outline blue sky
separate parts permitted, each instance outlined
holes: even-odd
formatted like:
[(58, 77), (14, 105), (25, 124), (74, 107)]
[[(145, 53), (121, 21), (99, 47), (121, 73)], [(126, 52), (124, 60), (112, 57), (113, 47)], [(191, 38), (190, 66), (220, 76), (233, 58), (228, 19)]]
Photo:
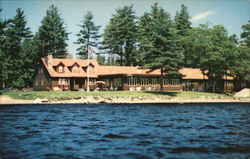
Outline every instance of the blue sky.
[(192, 26), (197, 26), (200, 24), (209, 22), (215, 25), (220, 24), (224, 25), (230, 34), (235, 34), (240, 38), (241, 26), (246, 23), (250, 18), (250, 0), (0, 0), (0, 6), (3, 10), (0, 15), (2, 19), (10, 18), (14, 16), (17, 8), (21, 8), (25, 13), (28, 27), (30, 27), (32, 32), (35, 33), (41, 24), (42, 17), (44, 17), (49, 6), (53, 4), (58, 7), (61, 17), (64, 21), (67, 29), (70, 33), (68, 43), (68, 52), (75, 56), (77, 45), (72, 43), (77, 39), (76, 35), (80, 29), (78, 25), (83, 19), (84, 14), (88, 11), (92, 12), (94, 16), (94, 22), (98, 25), (102, 25), (100, 32), (102, 33), (105, 26), (109, 21), (110, 18), (117, 8), (132, 4), (137, 16), (141, 16), (145, 12), (150, 12), (150, 6), (156, 2), (174, 17), (176, 11), (180, 9), (181, 4), (185, 4), (188, 8), (192, 23)]

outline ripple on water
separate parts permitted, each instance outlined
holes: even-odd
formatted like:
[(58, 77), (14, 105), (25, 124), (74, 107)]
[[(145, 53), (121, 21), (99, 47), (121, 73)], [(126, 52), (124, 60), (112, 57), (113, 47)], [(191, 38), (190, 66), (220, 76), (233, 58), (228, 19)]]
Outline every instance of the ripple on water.
[(128, 136), (124, 136), (116, 134), (110, 133), (107, 134), (102, 136), (105, 138), (119, 139), (125, 139), (130, 138)]
[(207, 153), (210, 152), (206, 149), (208, 148), (200, 147), (180, 147), (176, 148), (173, 148), (171, 152), (172, 153), (178, 153), (193, 152)]
[(221, 129), (219, 127), (211, 125), (207, 125), (203, 127), (201, 128), (203, 129)]
[(143, 159), (150, 159), (150, 157), (137, 153), (131, 153), (133, 152), (129, 153), (128, 153), (124, 155), (130, 158)]

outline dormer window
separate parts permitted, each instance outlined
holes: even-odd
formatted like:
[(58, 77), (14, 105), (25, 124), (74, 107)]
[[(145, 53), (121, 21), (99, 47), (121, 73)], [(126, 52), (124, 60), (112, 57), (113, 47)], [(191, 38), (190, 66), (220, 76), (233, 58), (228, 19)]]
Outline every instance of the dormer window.
[(84, 68), (84, 70), (87, 74), (87, 72), (89, 68), (89, 73), (93, 73), (94, 68), (93, 64), (90, 63), (89, 65)]
[(71, 71), (73, 73), (78, 73), (79, 71), (78, 65), (76, 64), (74, 64)]
[(63, 67), (64, 66), (60, 65), (58, 67), (58, 72), (60, 73), (64, 72)]

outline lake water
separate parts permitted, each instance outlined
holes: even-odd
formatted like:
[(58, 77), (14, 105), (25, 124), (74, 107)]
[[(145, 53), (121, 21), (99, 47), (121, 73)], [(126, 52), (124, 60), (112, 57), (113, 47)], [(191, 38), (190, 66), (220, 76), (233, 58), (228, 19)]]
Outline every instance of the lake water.
[(69, 159), (94, 158), (121, 159), (174, 158), (190, 158), (205, 159), (210, 158), (246, 159), (250, 158), (250, 105), (246, 104), (168, 104), (127, 105), (119, 104), (110, 105), (106, 104), (101, 105), (83, 105), (66, 104), (62, 105), (30, 105), (0, 106), (0, 158), (4, 159), (13, 158), (29, 159), (46, 158), (58, 159), (65, 158)]

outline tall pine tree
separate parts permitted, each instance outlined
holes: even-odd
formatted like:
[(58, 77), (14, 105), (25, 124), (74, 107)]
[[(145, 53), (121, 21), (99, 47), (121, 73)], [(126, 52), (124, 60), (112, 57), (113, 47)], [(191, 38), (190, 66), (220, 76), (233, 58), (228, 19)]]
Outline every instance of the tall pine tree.
[(140, 38), (140, 44), (141, 50), (143, 54), (143, 59), (145, 63), (145, 67), (147, 67), (153, 70), (157, 69), (161, 69), (161, 92), (163, 89), (163, 77), (166, 72), (168, 76), (172, 75), (176, 75), (181, 66), (183, 56), (178, 43), (178, 37), (177, 32), (170, 17), (170, 14), (165, 11), (155, 3), (151, 8), (152, 8), (150, 13), (146, 13), (140, 18), (139, 27), (139, 33), (141, 33)]
[(77, 34), (78, 39), (77, 40), (76, 44), (82, 45), (77, 49), (78, 53), (77, 54), (82, 58), (87, 58), (87, 54), (88, 52), (89, 46), (93, 47), (97, 47), (98, 45), (98, 40), (101, 36), (98, 33), (99, 30), (101, 26), (96, 26), (93, 21), (93, 17), (92, 13), (88, 11), (84, 17), (84, 20), (83, 20), (81, 25), (79, 25), (81, 28), (80, 33)]
[(118, 61), (122, 67), (122, 65), (136, 65), (138, 61), (137, 59), (136, 42), (137, 28), (135, 20), (136, 19), (135, 14), (133, 10), (133, 6), (125, 6), (125, 7), (117, 9), (116, 12), (110, 20), (104, 31), (104, 39), (103, 44), (107, 45), (111, 54), (115, 54), (119, 55), (120, 59)]
[(52, 53), (54, 57), (60, 57), (58, 58), (66, 57), (67, 53), (66, 49), (67, 45), (66, 41), (68, 40), (68, 34), (70, 34), (66, 32), (66, 28), (65, 28), (63, 19), (59, 15), (57, 7), (53, 5), (51, 5), (48, 10), (47, 9), (46, 15), (41, 22), (42, 24), (39, 28), (39, 30), (37, 34), (37, 38), (39, 41), (40, 54), (45, 55), (49, 53)]
[(193, 53), (191, 49), (190, 51), (190, 45), (188, 40), (187, 39), (189, 34), (188, 34), (191, 29), (191, 23), (189, 19), (190, 19), (190, 17), (186, 6), (182, 4), (181, 7), (180, 11), (177, 11), (174, 19), (176, 30), (177, 28), (177, 34), (179, 35), (180, 39), (180, 45), (183, 51), (184, 57), (184, 63), (183, 63), (185, 67), (195, 67), (195, 62), (193, 58)]
[[(7, 20), (4, 20), (0, 18), (0, 50), (0, 82), (0, 89), (3, 88), (5, 88), (5, 84), (7, 83), (8, 79), (8, 72), (9, 72), (8, 68), (10, 64), (9, 62), (10, 58), (9, 54), (7, 54), (7, 49), (6, 36), (5, 36), (8, 23), (11, 21)], [(3, 9), (0, 9), (0, 13), (2, 10)]]
[(10, 58), (9, 61), (10, 64), (8, 68), (8, 83), (5, 85), (8, 87), (20, 88), (25, 87), (25, 83), (23, 79), (22, 80), (22, 76), (25, 70), (22, 69), (23, 64), (24, 66), (24, 61), (27, 57), (22, 54), (22, 44), (25, 39), (31, 37), (31, 33), (29, 28), (27, 27), (26, 26), (26, 22), (27, 23), (25, 19), (24, 13), (19, 7), (16, 12), (16, 14), (11, 20), (7, 27), (5, 34), (6, 36), (6, 43), (5, 43), (7, 47), (6, 54), (8, 54)]

